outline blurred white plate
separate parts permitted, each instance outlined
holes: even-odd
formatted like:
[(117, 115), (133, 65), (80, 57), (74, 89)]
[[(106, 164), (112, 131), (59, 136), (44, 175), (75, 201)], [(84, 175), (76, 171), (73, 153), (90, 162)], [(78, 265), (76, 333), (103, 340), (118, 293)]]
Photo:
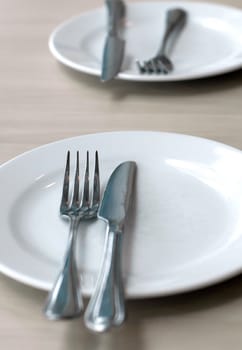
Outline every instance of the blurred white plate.
[[(221, 74), (241, 68), (242, 64), (242, 11), (237, 9), (222, 5), (205, 3), (193, 3), (180, 1), (178, 2), (146, 2), (127, 4), (126, 39), (126, 50), (122, 69), (118, 77), (120, 79), (138, 81), (175, 81), (200, 78)], [(58, 26), (51, 35), (49, 41), (49, 46), (52, 53), (60, 62), (76, 70), (90, 74), (100, 76), (103, 49), (106, 32), (107, 16), (105, 7), (90, 12), (84, 13)], [(188, 13), (188, 23), (177, 42), (171, 55), (175, 68), (170, 75), (140, 75), (135, 64), (137, 58), (143, 60), (147, 59), (155, 54), (159, 46), (164, 29), (166, 11), (174, 7), (180, 7), (186, 9)]]
[[(37, 288), (49, 290), (60, 268), (68, 237), (68, 225), (58, 214), (66, 152), (71, 149), (73, 164), (76, 150), (89, 151), (92, 161), (95, 149), (99, 149), (101, 164), (101, 182), (103, 187), (114, 168), (121, 162), (127, 160), (135, 160), (138, 166), (136, 195), (124, 236), (123, 263), (126, 293), (128, 297), (133, 298), (172, 294), (199, 288), (224, 280), (239, 273), (242, 268), (242, 157), (241, 151), (219, 143), (195, 137), (175, 134), (152, 132), (115, 132), (111, 133), (95, 134), (68, 139), (40, 147), (24, 154), (0, 166), (0, 192), (1, 202), (0, 221), (1, 225), (0, 244), (0, 271), (19, 281)], [(105, 224), (100, 220), (90, 224), (81, 225), (78, 246), (78, 257), (80, 270), (82, 274), (83, 292), (87, 295), (91, 293), (95, 282), (103, 248), (105, 229)], [(82, 163), (84, 167), (85, 154), (82, 153)]]

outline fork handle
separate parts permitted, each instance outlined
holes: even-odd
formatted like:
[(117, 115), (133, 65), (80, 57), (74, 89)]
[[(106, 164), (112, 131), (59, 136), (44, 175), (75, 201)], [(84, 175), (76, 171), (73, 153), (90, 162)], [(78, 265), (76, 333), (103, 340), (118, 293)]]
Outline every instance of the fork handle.
[(95, 290), (88, 304), (84, 317), (85, 325), (90, 329), (97, 332), (102, 332), (107, 330), (114, 325), (119, 325), (125, 320), (125, 302), (121, 271), (121, 258), (122, 232), (117, 232), (108, 229), (107, 232), (103, 261)]
[(83, 302), (79, 286), (79, 277), (78, 270), (76, 265), (75, 252), (75, 245), (79, 221), (75, 218), (71, 218), (70, 232), (69, 237), (67, 249), (64, 261), (63, 267), (56, 280), (47, 298), (46, 303), (44, 308), (44, 312), (47, 318), (52, 319), (73, 318), (79, 316), (83, 309)]
[(166, 21), (166, 28), (164, 36), (162, 42), (161, 46), (158, 52), (159, 55), (165, 55), (165, 51), (166, 53), (169, 48), (168, 45), (172, 45), (175, 41), (179, 34), (183, 28), (186, 22), (187, 17), (187, 13), (183, 9), (175, 8), (176, 9), (172, 9), (167, 12)]

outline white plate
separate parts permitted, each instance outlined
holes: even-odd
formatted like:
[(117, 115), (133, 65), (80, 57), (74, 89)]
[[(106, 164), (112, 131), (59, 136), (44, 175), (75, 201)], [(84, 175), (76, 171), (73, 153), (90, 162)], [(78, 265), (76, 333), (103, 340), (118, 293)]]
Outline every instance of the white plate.
[[(180, 2), (150, 2), (127, 4), (126, 39), (126, 53), (122, 68), (118, 78), (126, 80), (141, 81), (175, 81), (207, 77), (232, 71), (241, 68), (242, 64), (242, 11), (237, 9), (222, 5), (203, 3)], [(49, 41), (49, 46), (52, 53), (60, 62), (76, 70), (99, 76), (102, 58), (102, 53), (106, 32), (106, 9), (104, 8), (81, 14), (60, 25), (51, 35)], [(150, 58), (157, 50), (164, 30), (165, 14), (167, 10), (177, 6), (186, 9), (188, 13), (188, 23), (176, 44), (171, 55), (175, 68), (170, 75), (139, 75), (135, 62), (137, 58), (143, 60)]]
[[(66, 150), (70, 149), (74, 154), (77, 149), (84, 151), (89, 149), (92, 155), (97, 148), (100, 153), (102, 183), (103, 187), (115, 166), (126, 160), (135, 160), (138, 165), (136, 194), (130, 218), (124, 236), (124, 273), (127, 296), (131, 298), (173, 294), (200, 288), (226, 279), (239, 273), (242, 268), (242, 157), (241, 151), (219, 143), (195, 137), (175, 134), (152, 132), (116, 132), (88, 135), (64, 140), (35, 149), (20, 156), (0, 166), (1, 227), (0, 244), (0, 270), (5, 274), (23, 283), (42, 289), (49, 290), (59, 270), (66, 245), (68, 234), (68, 225), (58, 214)], [(96, 278), (103, 247), (105, 225), (101, 220), (81, 227), (82, 233), (79, 238), (79, 264), (82, 274), (84, 294), (88, 295), (92, 291)], [(81, 157), (83, 166), (85, 154)]]

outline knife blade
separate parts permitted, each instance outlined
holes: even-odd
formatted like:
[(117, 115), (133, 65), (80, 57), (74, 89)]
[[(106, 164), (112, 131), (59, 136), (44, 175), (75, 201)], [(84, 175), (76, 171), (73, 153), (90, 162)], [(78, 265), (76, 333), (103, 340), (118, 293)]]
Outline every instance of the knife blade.
[(108, 81), (112, 79), (117, 75), (120, 70), (122, 63), (124, 54), (124, 50), (125, 42), (121, 35), (121, 32), (123, 27), (123, 23), (125, 16), (125, 6), (123, 0), (106, 0), (106, 4), (108, 13), (108, 31), (104, 46), (102, 64), (101, 81), (104, 82)]
[(85, 325), (93, 331), (102, 332), (114, 325), (119, 325), (125, 320), (125, 306), (121, 267), (121, 254), (122, 240), (125, 222), (127, 217), (133, 192), (136, 169), (136, 163), (130, 161), (122, 163), (115, 169), (110, 178), (106, 187), (101, 205), (99, 209), (98, 217), (107, 223), (107, 230), (105, 243), (103, 260), (95, 289), (87, 307), (84, 317)]

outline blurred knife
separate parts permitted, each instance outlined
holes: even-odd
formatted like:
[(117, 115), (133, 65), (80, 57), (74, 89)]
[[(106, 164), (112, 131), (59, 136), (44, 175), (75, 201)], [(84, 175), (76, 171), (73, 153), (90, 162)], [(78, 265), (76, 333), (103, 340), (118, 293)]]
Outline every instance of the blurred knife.
[(106, 0), (106, 2), (108, 13), (108, 32), (104, 47), (102, 64), (101, 81), (105, 82), (112, 79), (117, 75), (120, 70), (123, 61), (125, 41), (121, 36), (121, 31), (123, 27), (124, 23), (125, 13), (125, 6), (122, 0)]
[(121, 249), (124, 226), (128, 211), (131, 198), (133, 193), (134, 181), (136, 166), (136, 162), (123, 162), (114, 171), (111, 176), (106, 187), (101, 205), (99, 209), (98, 217), (102, 219), (108, 224), (103, 261), (95, 290), (87, 307), (84, 317), (85, 323), (88, 328), (97, 332), (102, 332), (108, 329), (112, 326), (120, 325), (125, 319), (125, 308), (123, 288), (121, 272)]

